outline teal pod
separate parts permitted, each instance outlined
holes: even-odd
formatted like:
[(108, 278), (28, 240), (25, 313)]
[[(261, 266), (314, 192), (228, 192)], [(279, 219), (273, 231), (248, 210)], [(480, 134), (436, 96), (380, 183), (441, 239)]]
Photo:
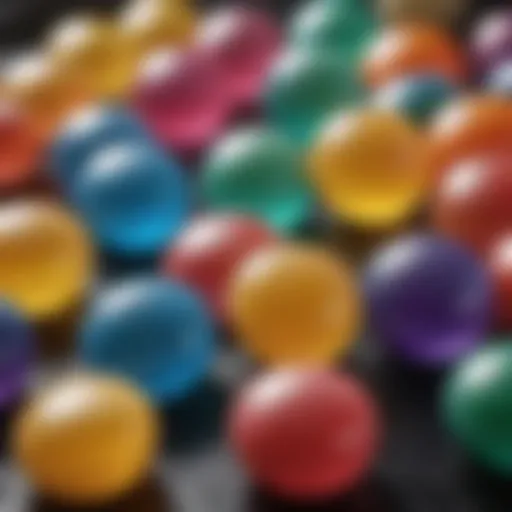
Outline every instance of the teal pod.
[(442, 393), (442, 412), (446, 423), (453, 434), (472, 457), (486, 467), (508, 477), (512, 475), (512, 344), (507, 340), (500, 343), (494, 342), (463, 360), (448, 379)]
[(266, 115), (272, 124), (300, 145), (308, 145), (327, 117), (340, 108), (357, 103), (362, 95), (362, 88), (355, 75), (348, 67), (344, 66), (334, 54), (328, 52), (317, 54), (306, 51), (292, 51), (283, 55), (276, 63), (271, 71), (266, 85), (264, 102)]
[(342, 61), (346, 65), (352, 68), (359, 65), (362, 54), (376, 31), (377, 25), (375, 18), (362, 0), (311, 0), (298, 10), (291, 20), (289, 30), (289, 39), (293, 47), (300, 47), (320, 53), (326, 51), (334, 52)]
[(278, 231), (288, 233), (300, 228), (310, 216), (312, 204), (311, 193), (306, 179), (302, 156), (293, 143), (276, 131), (261, 127), (244, 127), (236, 130), (220, 139), (207, 156), (201, 170), (200, 187), (205, 205), (211, 209), (249, 214), (260, 219)]
[(439, 109), (456, 96), (458, 91), (455, 85), (441, 76), (429, 74), (402, 77), (386, 85), (377, 92), (373, 102), (378, 106), (395, 111), (403, 115), (416, 124), (421, 126), (429, 122)]

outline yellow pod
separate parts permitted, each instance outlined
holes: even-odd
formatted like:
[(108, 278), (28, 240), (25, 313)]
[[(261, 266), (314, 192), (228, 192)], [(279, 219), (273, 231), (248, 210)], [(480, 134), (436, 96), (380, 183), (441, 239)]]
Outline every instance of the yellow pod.
[(57, 316), (76, 305), (83, 297), (94, 276), (95, 266), (94, 252), (88, 235), (78, 220), (69, 212), (57, 204), (49, 201), (26, 199), (0, 205), (0, 296), (16, 305), (33, 320), (42, 320)]
[(134, 0), (122, 11), (119, 22), (121, 30), (137, 49), (139, 57), (144, 57), (153, 51), (163, 47), (184, 46), (192, 40), (197, 20), (197, 16), (189, 3), (183, 0)]
[(63, 503), (91, 505), (109, 501), (130, 490), (146, 475), (153, 461), (158, 442), (158, 429), (156, 416), (145, 397), (126, 383), (110, 378), (88, 375), (76, 375), (67, 377), (36, 394), (32, 401), (22, 410), (14, 425), (12, 440), (13, 455), (27, 478), (39, 492)]
[(236, 271), (229, 290), (229, 313), (238, 341), (256, 358), (270, 364), (304, 363), (309, 364), (324, 364), (332, 362), (354, 342), (359, 330), (361, 313), (360, 296), (351, 271), (346, 264), (322, 248), (309, 245), (287, 243), (262, 249), (249, 256)]
[(320, 133), (311, 150), (309, 167), (312, 182), (326, 208), (338, 218), (364, 228), (391, 228), (408, 218), (419, 206), (427, 191), (429, 168), (426, 138), (408, 122), (397, 114), (391, 112), (369, 109), (363, 110), (344, 112), (331, 119)]
[(42, 53), (36, 53), (28, 52), (20, 55), (10, 60), (5, 66), (2, 76), (2, 88), (3, 94), (19, 103), (25, 111), (34, 127), (34, 131), (46, 141), (52, 137), (69, 112), (82, 105), (90, 99), (90, 92), (86, 84), (82, 83), (46, 55)]
[(111, 20), (90, 15), (78, 15), (63, 20), (55, 26), (48, 36), (46, 45), (49, 53), (56, 63), (81, 82), (87, 85), (88, 89), (98, 98), (116, 98), (125, 96), (132, 85), (138, 60), (138, 55), (135, 47), (131, 42)]

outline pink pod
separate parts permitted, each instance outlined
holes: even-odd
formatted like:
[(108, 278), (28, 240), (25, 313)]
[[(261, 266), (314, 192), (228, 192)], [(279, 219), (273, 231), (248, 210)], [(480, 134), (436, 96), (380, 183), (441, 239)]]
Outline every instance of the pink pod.
[(224, 75), (229, 92), (235, 105), (254, 103), (260, 96), (269, 69), (281, 45), (281, 33), (280, 28), (274, 19), (267, 13), (239, 6), (232, 6), (217, 9), (204, 19), (197, 32), (197, 47), (211, 55), (213, 59), (218, 61)]
[(216, 62), (208, 55), (199, 51), (182, 51), (164, 50), (151, 55), (142, 65), (134, 87), (132, 102), (134, 107), (156, 139), (164, 146), (179, 151), (197, 151), (212, 141), (223, 127), (228, 114), (228, 100), (222, 74)]

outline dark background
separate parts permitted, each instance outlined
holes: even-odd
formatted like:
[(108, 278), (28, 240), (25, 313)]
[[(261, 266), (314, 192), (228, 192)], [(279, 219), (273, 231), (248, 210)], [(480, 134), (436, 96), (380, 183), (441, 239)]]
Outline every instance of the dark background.
[[(78, 9), (99, 9), (106, 12), (114, 10), (122, 4), (124, 0), (0, 0), (0, 47), (14, 47), (31, 43), (36, 41), (55, 18)], [(196, 0), (196, 3), (206, 7), (223, 3), (246, 2), (273, 11), (284, 17), (299, 4), (301, 0)], [(481, 11), (489, 8), (494, 5), (512, 5), (512, 0), (469, 0), (471, 7), (467, 18), (464, 22), (464, 26)], [(361, 2), (371, 2), (374, 0), (361, 0)]]
[[(327, 503), (308, 506), (288, 505), (250, 486), (233, 459), (222, 436), (224, 415), (230, 394), (252, 369), (247, 361), (227, 344), (213, 376), (183, 403), (162, 412), (167, 430), (164, 453), (155, 472), (139, 490), (119, 503), (89, 512), (510, 512), (512, 508), (512, 483), (484, 473), (462, 456), (437, 421), (437, 392), (443, 373), (428, 373), (406, 368), (379, 352), (378, 345), (367, 339), (361, 342), (350, 364), (351, 369), (362, 377), (375, 394), (384, 416), (385, 443), (373, 474), (352, 493)], [(50, 24), (61, 15), (81, 8), (114, 9), (121, 3), (117, 0), (0, 0), (0, 43), (1, 55), (37, 42)], [(32, 494), (10, 466), (7, 455), (0, 467), (0, 512), (79, 512), (75, 509), (53, 505)], [(321, 224), (318, 228), (314, 226), (310, 234), (357, 256), (363, 256), (375, 242), (371, 237), (361, 237)], [(254, 0), (252, 3), (274, 11), (284, 18), (297, 2), (293, 0)], [(462, 34), (481, 10), (488, 9), (491, 4), (512, 4), (504, 1), (474, 1), (472, 9), (460, 30)], [(11, 413), (5, 414), (0, 440), (6, 440)], [(51, 367), (42, 372), (41, 378), (54, 371)], [(217, 4), (214, 0), (203, 0), (204, 5)]]

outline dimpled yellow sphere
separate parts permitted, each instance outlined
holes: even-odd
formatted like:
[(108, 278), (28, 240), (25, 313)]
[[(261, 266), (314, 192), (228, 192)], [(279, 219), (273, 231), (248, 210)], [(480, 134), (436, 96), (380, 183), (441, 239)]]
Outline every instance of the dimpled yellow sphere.
[(124, 96), (128, 91), (134, 78), (137, 62), (137, 56), (134, 48), (130, 41), (115, 24), (106, 18), (96, 17), (88, 15), (78, 15), (61, 21), (49, 34), (47, 44), (49, 52), (58, 65), (87, 85), (94, 95), (98, 97), (114, 98)]
[(71, 214), (58, 205), (48, 201), (30, 200), (21, 200), (0, 205), (0, 297), (11, 301), (34, 320), (42, 320), (58, 315), (75, 305), (83, 296), (93, 277), (94, 261), (92, 246), (86, 233), (79, 222)]
[(108, 501), (130, 490), (146, 475), (152, 464), (158, 442), (158, 429), (156, 417), (145, 397), (129, 385), (116, 379), (87, 375), (69, 376), (39, 392), (21, 413), (14, 425), (12, 440), (13, 454), (25, 475), (38, 491), (63, 503), (92, 505)]
[(184, 0), (133, 0), (121, 14), (120, 21), (121, 30), (133, 43), (138, 49), (139, 55), (143, 57), (154, 50), (164, 47), (173, 46), (182, 46), (192, 41), (196, 23), (196, 14), (189, 3)]
[(411, 215), (418, 206), (426, 192), (429, 169), (427, 145), (424, 139), (416, 129), (397, 114), (376, 110), (363, 110), (342, 113), (330, 121), (320, 133), (311, 150), (310, 161), (311, 178), (324, 205), (336, 216), (355, 225), (372, 229), (393, 227)]
[(244, 261), (235, 274), (229, 290), (229, 314), (239, 341), (256, 358), (266, 363), (277, 364), (293, 363), (324, 364), (331, 362), (355, 341), (360, 323), (360, 297), (351, 273), (345, 264), (322, 248), (306, 245), (289, 243), (265, 248), (255, 252)]
[(90, 92), (86, 85), (70, 74), (45, 54), (35, 52), (20, 55), (9, 61), (3, 70), (1, 87), (3, 94), (19, 103), (27, 113), (36, 133), (45, 140), (50, 139), (69, 112), (81, 105), (90, 98)]

